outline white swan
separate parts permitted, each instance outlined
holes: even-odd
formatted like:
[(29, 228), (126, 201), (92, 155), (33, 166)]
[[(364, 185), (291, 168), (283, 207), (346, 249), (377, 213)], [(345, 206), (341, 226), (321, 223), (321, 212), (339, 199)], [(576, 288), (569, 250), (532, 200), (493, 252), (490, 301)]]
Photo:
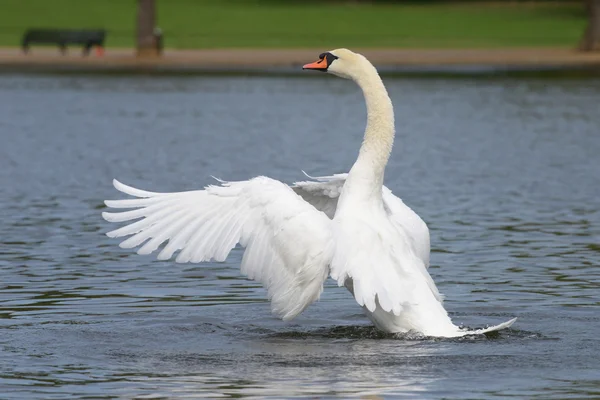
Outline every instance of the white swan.
[(421, 218), (383, 186), (384, 171), (390, 155), (395, 133), (392, 103), (375, 68), (365, 57), (344, 48), (320, 54), (319, 61), (305, 65), (304, 69), (320, 70), (353, 80), (363, 89), (368, 113), (366, 130), (358, 158), (349, 173), (318, 178), (290, 186), (264, 176), (238, 182), (226, 182), (200, 190), (175, 193), (156, 193), (139, 190), (114, 181), (116, 189), (137, 199), (106, 201), (107, 207), (133, 209), (125, 212), (101, 214), (109, 222), (137, 221), (108, 233), (111, 238), (133, 235), (119, 245), (125, 249), (142, 245), (137, 254), (150, 254), (168, 241), (158, 255), (159, 260), (169, 260), (179, 249), (176, 262), (224, 261), (237, 242), (246, 248), (241, 265), (241, 273), (264, 284), (268, 291), (273, 313), (285, 320), (294, 318), (319, 297), (328, 274), (349, 290), (374, 324), (386, 333), (416, 331), (428, 336), (455, 337), (510, 326), (514, 320), (487, 330), (465, 331), (453, 324), (442, 304), (442, 298), (427, 270), (430, 249), (428, 228)]

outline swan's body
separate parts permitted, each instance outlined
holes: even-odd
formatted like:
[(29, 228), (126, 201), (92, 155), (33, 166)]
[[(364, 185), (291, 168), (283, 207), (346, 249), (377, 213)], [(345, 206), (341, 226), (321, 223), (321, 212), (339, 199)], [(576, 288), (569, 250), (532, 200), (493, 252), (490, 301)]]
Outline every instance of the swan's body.
[(364, 92), (368, 112), (367, 128), (358, 158), (349, 173), (317, 178), (290, 186), (264, 176), (241, 182), (221, 182), (221, 186), (210, 186), (203, 190), (175, 193), (153, 193), (132, 188), (115, 181), (117, 189), (138, 199), (107, 201), (108, 207), (136, 209), (121, 213), (103, 213), (104, 218), (113, 222), (140, 220), (108, 233), (110, 237), (133, 236), (121, 243), (121, 247), (132, 248), (144, 243), (137, 253), (149, 254), (168, 241), (159, 254), (158, 259), (169, 259), (180, 249), (176, 262), (224, 261), (232, 248), (238, 243), (246, 248), (241, 267), (242, 273), (263, 283), (268, 290), (273, 313), (285, 320), (295, 317), (320, 296), (324, 282), (328, 275), (349, 289), (374, 324), (386, 333), (416, 331), (426, 335), (451, 337), (480, 332), (468, 332), (460, 329), (452, 323), (442, 304), (442, 298), (427, 270), (429, 262), (429, 232), (423, 220), (383, 185), (384, 172), (394, 141), (394, 116), (391, 101), (375, 68), (362, 56), (343, 49), (322, 54), (319, 62), (304, 66), (308, 69), (320, 69), (355, 81)]

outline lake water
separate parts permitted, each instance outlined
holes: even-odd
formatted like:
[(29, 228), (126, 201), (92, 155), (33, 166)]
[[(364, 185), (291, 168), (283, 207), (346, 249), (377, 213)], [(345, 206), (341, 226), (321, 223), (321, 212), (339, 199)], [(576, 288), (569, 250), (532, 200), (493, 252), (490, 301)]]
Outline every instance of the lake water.
[(211, 175), (234, 181), (263, 174), (289, 182), (302, 179), (301, 169), (313, 175), (346, 172), (356, 157), (366, 119), (361, 92), (349, 81), (314, 74), (309, 77), (266, 77), (36, 76), (0, 75), (0, 399), (264, 397), (345, 398), (534, 398), (545, 399), (600, 398), (600, 80), (562, 80), (489, 78), (433, 79), (385, 78), (396, 109), (397, 141), (386, 175), (386, 184), (429, 223), (432, 240), (432, 273), (455, 323), (476, 328), (520, 317), (512, 328), (495, 335), (447, 340), (386, 335), (374, 330), (348, 292), (329, 281), (321, 299), (290, 324), (271, 317), (264, 289), (239, 275), (241, 251), (235, 249), (227, 262), (198, 265), (162, 262), (121, 249), (103, 233), (114, 228), (100, 218), (104, 199), (120, 198), (110, 184), (113, 177), (131, 185), (154, 191), (177, 191), (199, 188), (212, 182)]

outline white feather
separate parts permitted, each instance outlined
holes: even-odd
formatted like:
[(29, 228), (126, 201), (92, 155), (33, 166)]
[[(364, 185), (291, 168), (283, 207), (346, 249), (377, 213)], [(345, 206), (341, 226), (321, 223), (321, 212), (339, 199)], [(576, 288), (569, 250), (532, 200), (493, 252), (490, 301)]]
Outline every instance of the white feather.
[[(203, 190), (174, 193), (157, 193), (140, 190), (114, 181), (115, 189), (142, 199), (107, 201), (107, 205), (117, 208), (138, 208), (134, 210), (115, 213), (106, 212), (101, 215), (110, 222), (123, 222), (142, 219), (108, 233), (111, 238), (133, 235), (119, 245), (124, 248), (132, 248), (141, 245), (138, 254), (149, 254), (157, 250), (162, 243), (169, 242), (157, 257), (162, 260), (169, 259), (180, 249), (176, 262), (200, 262), (214, 259), (222, 262), (237, 243), (248, 244), (242, 263), (242, 272), (264, 284), (272, 301), (273, 312), (284, 319), (292, 319), (320, 296), (323, 283), (327, 276), (332, 255), (332, 236), (331, 223), (327, 217), (305, 202), (288, 187), (280, 182), (264, 177), (259, 177), (248, 181), (236, 182), (223, 182), (222, 186), (211, 186)], [(286, 234), (291, 237), (281, 240), (281, 236)], [(303, 240), (287, 240), (296, 237)]]
[[(428, 228), (425, 222), (409, 207), (398, 197), (393, 194), (391, 190), (384, 186), (382, 188), (382, 196), (384, 207), (391, 220), (408, 232), (414, 244), (418, 255), (427, 267), (429, 266), (430, 244), (430, 237)], [(296, 182), (292, 185), (292, 189), (306, 201), (313, 205), (315, 208), (326, 213), (333, 220), (337, 206), (337, 203), (348, 174), (343, 173), (326, 176), (313, 177), (302, 171), (311, 181), (304, 181)]]

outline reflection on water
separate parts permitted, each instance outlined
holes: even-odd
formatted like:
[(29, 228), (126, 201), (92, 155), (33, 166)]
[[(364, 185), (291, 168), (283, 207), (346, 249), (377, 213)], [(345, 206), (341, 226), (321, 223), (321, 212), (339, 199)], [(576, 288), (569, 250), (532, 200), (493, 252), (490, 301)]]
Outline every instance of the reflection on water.
[(109, 228), (100, 216), (104, 199), (113, 198), (112, 177), (149, 190), (170, 191), (192, 189), (211, 183), (210, 175), (233, 180), (264, 174), (288, 181), (302, 178), (301, 168), (314, 175), (347, 171), (356, 156), (366, 115), (359, 90), (341, 79), (214, 77), (28, 77), (0, 75), (0, 221), (0, 392), (3, 398), (25, 398), (242, 397), (483, 398), (505, 397), (553, 399), (600, 397), (597, 360), (600, 294), (600, 235), (599, 114), (599, 80), (489, 79), (427, 80), (387, 79), (387, 85), (396, 106), (398, 137), (385, 183), (429, 222), (432, 239), (432, 271), (455, 323), (477, 328), (519, 316), (513, 328), (494, 335), (443, 340), (416, 336), (382, 334), (371, 327), (349, 294), (329, 281), (321, 300), (294, 321), (287, 324), (271, 317), (264, 289), (238, 274), (242, 251), (236, 249), (225, 264), (180, 265), (131, 254), (103, 235)]

